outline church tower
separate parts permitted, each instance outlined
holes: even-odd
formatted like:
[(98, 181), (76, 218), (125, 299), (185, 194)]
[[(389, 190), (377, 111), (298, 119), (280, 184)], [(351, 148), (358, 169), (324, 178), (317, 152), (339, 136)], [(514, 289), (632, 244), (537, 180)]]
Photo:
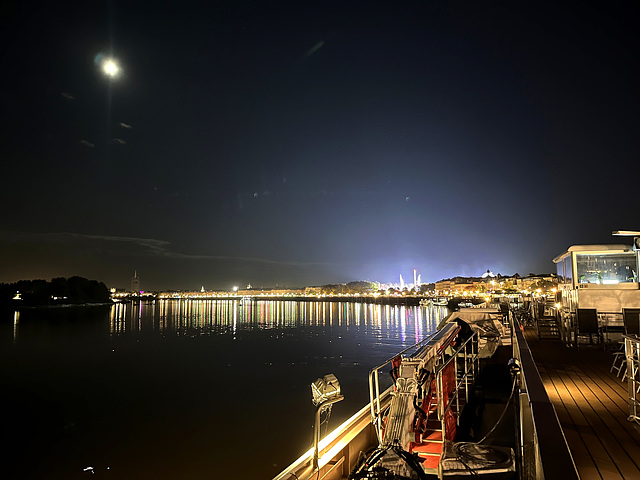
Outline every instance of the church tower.
[(137, 271), (134, 271), (134, 275), (131, 279), (131, 292), (138, 294), (140, 293), (140, 280), (137, 275)]

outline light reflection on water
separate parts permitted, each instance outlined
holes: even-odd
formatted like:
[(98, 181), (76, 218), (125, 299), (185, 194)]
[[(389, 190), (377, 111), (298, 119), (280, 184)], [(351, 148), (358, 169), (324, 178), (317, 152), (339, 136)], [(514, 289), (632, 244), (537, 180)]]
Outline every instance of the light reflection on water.
[(158, 333), (164, 336), (181, 336), (235, 334), (240, 330), (275, 329), (310, 327), (343, 328), (347, 332), (357, 332), (377, 338), (380, 345), (390, 338), (400, 342), (391, 342), (399, 346), (406, 346), (418, 342), (426, 333), (434, 330), (439, 320), (446, 312), (445, 307), (412, 307), (339, 302), (310, 302), (262, 300), (187, 300), (181, 299), (149, 302), (122, 303), (112, 306), (110, 313), (110, 329), (112, 337), (120, 337), (132, 334), (148, 335)]
[[(309, 384), (318, 377), (333, 372), (341, 382), (346, 399), (335, 407), (329, 425), (336, 426), (368, 401), (367, 377), (369, 370), (434, 330), (447, 309), (332, 302), (185, 300), (164, 300), (153, 302), (123, 303), (107, 308), (26, 310), (8, 315), (0, 325), (2, 369), (0, 378), (6, 393), (2, 411), (13, 413), (4, 433), (16, 445), (13, 460), (21, 465), (19, 478), (77, 478), (88, 475), (82, 469), (92, 465), (96, 474), (109, 471), (113, 478), (271, 478), (310, 446), (313, 416)], [(248, 458), (245, 446), (254, 445)]]

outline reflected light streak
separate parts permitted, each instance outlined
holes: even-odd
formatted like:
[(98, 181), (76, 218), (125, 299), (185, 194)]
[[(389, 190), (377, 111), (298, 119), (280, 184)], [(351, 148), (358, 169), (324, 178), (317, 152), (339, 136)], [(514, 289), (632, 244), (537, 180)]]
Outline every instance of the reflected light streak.
[(14, 311), (13, 328), (13, 342), (15, 343), (17, 339), (18, 333), (18, 328), (20, 316), (20, 312), (17, 310)]
[(236, 308), (237, 304), (237, 301), (233, 301), (233, 318), (232, 331), (232, 335), (234, 340), (236, 339), (237, 327), (237, 315), (238, 309)]
[(163, 299), (146, 306), (141, 302), (113, 304), (109, 313), (110, 333), (113, 339), (128, 334), (163, 333), (175, 336), (216, 335), (231, 334), (235, 339), (239, 330), (280, 329), (312, 326), (337, 330), (337, 334), (346, 333), (369, 335), (374, 339), (374, 344), (385, 348), (406, 346), (407, 342), (415, 343), (434, 330), (438, 322), (446, 312), (445, 307), (414, 307), (373, 304), (354, 304), (346, 302), (299, 302), (291, 300), (256, 300), (252, 301), (233, 299)]
[(401, 328), (400, 333), (401, 337), (401, 341), (403, 345), (406, 344), (406, 329), (407, 323), (409, 319), (407, 313), (406, 308), (404, 305), (400, 307), (400, 326)]

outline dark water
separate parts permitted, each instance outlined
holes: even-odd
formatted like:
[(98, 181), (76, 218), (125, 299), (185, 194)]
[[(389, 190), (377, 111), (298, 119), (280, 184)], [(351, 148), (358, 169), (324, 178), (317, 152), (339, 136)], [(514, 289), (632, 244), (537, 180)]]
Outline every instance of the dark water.
[(445, 310), (431, 307), (396, 307), (344, 303), (269, 301), (166, 301), (138, 304), (121, 304), (110, 307), (59, 308), (3, 312), (0, 321), (0, 367), (3, 457), (3, 478), (66, 479), (99, 477), (172, 479), (181, 478), (270, 479), (311, 446), (314, 409), (311, 402), (310, 382), (330, 372), (337, 375), (346, 399), (334, 407), (328, 428), (335, 427), (368, 402), (367, 371), (434, 330)]

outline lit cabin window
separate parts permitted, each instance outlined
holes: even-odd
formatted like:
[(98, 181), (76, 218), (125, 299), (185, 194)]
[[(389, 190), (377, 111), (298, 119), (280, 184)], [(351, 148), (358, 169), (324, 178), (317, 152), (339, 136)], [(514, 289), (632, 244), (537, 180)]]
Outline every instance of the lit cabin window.
[(628, 253), (599, 253), (595, 254), (581, 253), (576, 253), (577, 283), (589, 283), (605, 285), (633, 282), (638, 282), (638, 273), (637, 256), (633, 251)]

